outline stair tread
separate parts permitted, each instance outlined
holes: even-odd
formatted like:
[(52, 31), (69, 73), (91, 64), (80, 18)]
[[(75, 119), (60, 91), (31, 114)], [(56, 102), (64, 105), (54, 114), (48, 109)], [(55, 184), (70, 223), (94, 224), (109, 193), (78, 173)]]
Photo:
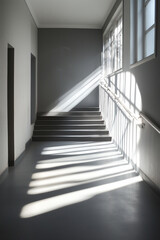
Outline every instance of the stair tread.
[[(62, 121), (67, 121), (65, 119), (67, 117), (64, 116), (64, 120), (63, 120), (63, 116), (58, 116), (54, 117), (55, 116), (51, 117), (47, 117), (45, 118), (44, 116), (44, 120), (42, 116), (42, 119), (37, 119), (37, 121), (52, 121), (57, 118), (62, 118)], [(71, 118), (69, 117), (73, 118), (72, 117), (76, 119), (71, 120), (73, 119), (69, 119), (69, 121), (74, 121), (78, 119), (78, 118), (82, 118), (78, 116), (70, 116), (67, 118)], [(95, 119), (94, 118), (93, 116), (89, 116), (90, 119), (91, 117), (91, 121)], [(98, 120), (96, 119), (98, 121), (101, 121), (103, 119), (99, 119), (99, 115), (98, 117)], [(83, 121), (86, 121), (84, 118)], [(61, 122), (61, 119), (60, 120)]]
[(38, 120), (35, 125), (37, 126), (40, 125), (81, 125), (81, 126), (85, 124), (91, 124), (89, 125), (96, 124), (104, 124), (104, 120)]
[(106, 134), (101, 135), (97, 134), (93, 135), (72, 135), (68, 134), (70, 135), (33, 135), (33, 137), (92, 137), (90, 138), (95, 137), (110, 137), (110, 135)]
[(97, 111), (101, 110), (100, 109), (99, 107), (91, 107), (85, 108), (87, 107), (78, 108), (76, 107), (71, 110), (73, 111), (94, 111), (92, 110)]
[[(91, 109), (88, 112), (87, 109), (83, 108), (82, 111), (75, 110), (68, 112), (47, 113), (43, 113), (39, 114), (36, 121), (32, 139), (35, 141), (111, 141), (111, 137), (103, 119), (101, 112), (95, 110), (95, 108)], [(95, 111), (90, 111), (93, 110)]]
[(86, 111), (71, 111), (69, 112), (55, 112), (51, 113), (53, 112), (49, 113), (38, 113), (38, 117), (45, 116), (43, 117), (58, 116), (69, 116), (73, 114), (74, 115), (81, 115), (79, 116), (83, 115), (87, 115), (91, 116), (95, 114), (97, 117), (97, 115), (101, 115), (101, 112), (99, 111), (88, 111), (90, 112)]
[(95, 116), (77, 116), (79, 115), (75, 116), (71, 116), (71, 115), (69, 116), (41, 116), (37, 118), (38, 122), (40, 120), (58, 120), (56, 119), (61, 120), (67, 120), (65, 119), (69, 120), (67, 119), (71, 120), (75, 120), (79, 119), (82, 120), (80, 119), (84, 120), (88, 119), (91, 120), (89, 119), (94, 119), (98, 120), (97, 119), (101, 120), (102, 118), (103, 117), (99, 115)]
[(107, 130), (105, 125), (101, 124), (100, 124), (97, 126), (95, 126), (91, 124), (88, 126), (83, 125), (83, 124), (78, 126), (76, 125), (71, 124), (65, 125), (53, 125), (49, 124), (51, 125), (36, 125), (34, 129), (35, 130), (49, 130), (51, 131), (58, 130), (62, 129), (60, 130), (75, 130), (80, 131), (93, 129), (91, 130), (103, 130), (103, 131)]
[(69, 132), (70, 131), (77, 132), (75, 131), (86, 132), (93, 132), (97, 131), (102, 132), (109, 131), (106, 129), (83, 129), (85, 130), (81, 129), (77, 130), (79, 129), (57, 129), (53, 130), (47, 129), (46, 130), (44, 129), (40, 130), (42, 129), (38, 130), (36, 129), (33, 131), (48, 131), (48, 132), (52, 131), (56, 132), (54, 131), (61, 132), (59, 131), (65, 132), (63, 131)]
[[(75, 122), (73, 121), (77, 122), (75, 121), (79, 122), (77, 121), (87, 122), (85, 121), (94, 122), (95, 121), (100, 122), (104, 122), (104, 120), (102, 119), (88, 119), (90, 120), (84, 119), (73, 119), (75, 120), (71, 119), (66, 119), (68, 120), (64, 119), (61, 119), (57, 121), (64, 122)], [(51, 119), (53, 120), (49, 119), (39, 119), (36, 121), (41, 122), (53, 122), (58, 120), (56, 119)]]
[[(82, 126), (86, 127), (93, 126), (91, 127), (95, 126), (96, 127), (101, 126), (105, 126), (105, 124), (91, 124), (93, 125), (87, 124), (82, 124), (84, 125), (78, 124), (74, 124), (70, 125), (71, 126), (75, 126), (73, 127), (78, 126), (76, 127)], [(40, 126), (44, 127), (45, 126), (49, 126), (47, 125), (41, 125), (37, 124), (34, 126), (39, 126), (40, 128)], [(68, 124), (65, 124), (60, 126), (63, 126), (61, 127), (65, 126), (70, 126)], [(49, 125), (52, 127), (53, 126), (57, 127), (57, 125)]]

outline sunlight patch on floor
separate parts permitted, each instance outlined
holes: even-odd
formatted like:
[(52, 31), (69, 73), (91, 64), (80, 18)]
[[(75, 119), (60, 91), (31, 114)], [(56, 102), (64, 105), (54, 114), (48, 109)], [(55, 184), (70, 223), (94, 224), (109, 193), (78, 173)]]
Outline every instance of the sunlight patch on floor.
[(111, 163), (107, 163), (102, 165), (89, 166), (91, 165), (86, 166), (82, 166), (66, 168), (62, 169), (46, 171), (36, 173), (32, 174), (32, 179), (41, 179), (51, 177), (55, 177), (64, 175), (69, 174), (73, 174), (83, 172), (83, 173), (86, 172), (96, 170), (102, 169), (106, 169), (106, 173), (107, 171), (106, 167), (107, 168), (114, 167), (114, 166), (127, 164), (129, 163), (125, 160), (118, 160), (120, 161), (115, 161)]
[(131, 185), (142, 181), (142, 179), (139, 175), (135, 177), (115, 182), (102, 185), (73, 192), (72, 192), (49, 198), (40, 200), (26, 205), (22, 208), (20, 215), (21, 218), (29, 218), (33, 217), (53, 211), (67, 206), (85, 201), (94, 197), (97, 195), (111, 191)]
[(68, 173), (68, 175), (63, 175), (63, 174), (56, 177), (54, 176), (50, 178), (43, 179), (31, 181), (29, 185), (29, 187), (35, 187), (48, 185), (55, 184), (60, 184), (70, 182), (75, 182), (91, 180), (97, 178), (106, 176), (130, 170), (131, 170), (134, 168), (130, 165), (123, 165), (125, 166), (120, 166), (111, 168), (94, 171), (90, 172), (78, 173), (72, 173), (74, 174)]
[[(43, 199), (29, 203), (23, 207), (20, 214), (21, 218), (28, 218), (40, 215), (49, 212), (74, 204), (85, 201), (99, 194), (111, 191), (142, 181), (133, 168), (133, 166), (124, 158), (122, 154), (117, 148), (115, 144), (103, 142), (101, 143), (90, 143), (86, 143), (76, 144), (64, 146), (47, 147), (42, 149), (43, 160), (38, 161), (35, 167), (36, 172), (32, 174), (31, 180), (27, 194), (33, 196), (39, 195), (38, 198), (44, 198)], [(53, 155), (51, 159), (43, 159), (48, 155)], [(60, 192), (66, 188), (68, 193)], [(51, 194), (52, 197), (46, 197), (46, 194)], [(78, 187), (79, 190), (75, 190), (74, 187)], [(54, 197), (53, 194), (59, 194)]]
[(59, 155), (63, 154), (68, 155), (80, 155), (93, 153), (112, 151), (117, 150), (117, 148), (116, 147), (112, 147), (105, 149), (104, 148), (104, 147), (100, 149), (99, 150), (96, 146), (96, 149), (94, 148), (95, 149), (91, 148), (90, 150), (89, 146), (87, 149), (84, 149), (84, 147), (80, 147), (82, 148), (75, 149), (71, 149), (67, 151), (65, 150), (59, 150), (55, 151), (55, 150), (50, 151), (52, 150), (48, 151), (44, 151), (40, 154), (45, 155)]
[[(59, 167), (71, 165), (74, 165), (88, 163), (97, 162), (98, 160), (99, 164), (101, 161), (110, 161), (116, 159), (116, 160), (124, 158), (122, 154), (118, 154), (116, 155), (115, 155), (107, 157), (98, 157), (94, 158), (88, 157), (86, 160), (86, 157), (82, 158), (77, 158), (75, 162), (75, 157), (67, 157), (55, 159), (46, 160), (42, 161), (39, 161), (36, 167), (37, 170), (48, 169)], [(78, 160), (81, 159), (83, 160)]]
[(69, 149), (80, 148), (82, 147), (88, 149), (88, 147), (93, 147), (93, 148), (97, 147), (96, 148), (100, 147), (105, 148), (103, 147), (108, 148), (106, 147), (111, 146), (115, 147), (115, 145), (112, 141), (110, 142), (86, 142), (88, 143), (84, 142), (86, 143), (82, 142), (77, 144), (68, 144), (63, 146), (59, 146), (45, 147), (44, 146), (43, 151), (62, 150), (60, 149), (64, 150), (65, 148), (65, 150)]
[(83, 186), (90, 183), (98, 182), (109, 179), (118, 177), (123, 176), (134, 173), (136, 172), (134, 170), (130, 170), (125, 172), (124, 172), (111, 175), (112, 176), (102, 177), (96, 178), (92, 180), (82, 181), (81, 181), (78, 183), (66, 183), (58, 185), (54, 185), (54, 184), (50, 186), (38, 187), (30, 188), (27, 193), (27, 194), (32, 195), (47, 193), (68, 188), (79, 186)]

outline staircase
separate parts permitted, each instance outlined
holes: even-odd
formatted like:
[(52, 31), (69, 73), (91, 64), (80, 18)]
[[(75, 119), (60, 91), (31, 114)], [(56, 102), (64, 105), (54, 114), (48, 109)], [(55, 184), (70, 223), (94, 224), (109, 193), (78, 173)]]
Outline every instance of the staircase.
[(104, 121), (98, 108), (86, 108), (82, 109), (75, 109), (70, 112), (65, 112), (45, 114), (38, 115), (35, 125), (32, 140), (35, 141), (110, 141), (111, 139), (105, 125)]

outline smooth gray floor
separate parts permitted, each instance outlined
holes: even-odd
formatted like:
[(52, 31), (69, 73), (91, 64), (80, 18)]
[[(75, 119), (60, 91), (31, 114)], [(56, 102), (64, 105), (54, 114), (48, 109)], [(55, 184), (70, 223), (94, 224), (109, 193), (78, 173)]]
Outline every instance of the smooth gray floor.
[(160, 240), (160, 199), (145, 182), (141, 181), (139, 177), (122, 157), (114, 145), (110, 142), (41, 142), (33, 142), (21, 162), (15, 167), (10, 170), (8, 175), (0, 185), (0, 239), (3, 240), (67, 240), (117, 240), (121, 239), (128, 240)]

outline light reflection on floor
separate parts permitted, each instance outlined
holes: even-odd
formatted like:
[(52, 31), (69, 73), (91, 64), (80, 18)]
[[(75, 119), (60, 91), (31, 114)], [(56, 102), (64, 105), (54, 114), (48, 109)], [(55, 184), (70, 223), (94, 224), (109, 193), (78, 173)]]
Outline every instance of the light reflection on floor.
[[(132, 166), (124, 159), (121, 153), (112, 142), (92, 143), (70, 144), (63, 146), (45, 147), (40, 154), (43, 156), (43, 160), (39, 160), (35, 167), (35, 171), (32, 175), (28, 191), (28, 195), (41, 195), (41, 199), (27, 204), (21, 209), (20, 218), (29, 218), (50, 212), (60, 208), (66, 207), (70, 205), (85, 201), (94, 197), (97, 195), (105, 193), (134, 184), (142, 180), (134, 170)], [(53, 195), (49, 197), (45, 196), (49, 193)], [(67, 193), (60, 192), (66, 189)]]

